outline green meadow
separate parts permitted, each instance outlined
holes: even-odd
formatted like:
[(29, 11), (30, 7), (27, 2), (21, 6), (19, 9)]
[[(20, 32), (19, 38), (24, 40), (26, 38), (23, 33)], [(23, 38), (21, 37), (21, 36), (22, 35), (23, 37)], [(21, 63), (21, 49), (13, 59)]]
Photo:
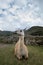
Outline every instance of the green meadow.
[(14, 55), (14, 44), (3, 44), (1, 45), (0, 43), (0, 65), (43, 65), (43, 46), (34, 46), (36, 45), (30, 46), (32, 45), (26, 46), (28, 47), (29, 55), (28, 59), (26, 60), (22, 59), (24, 60), (18, 60)]

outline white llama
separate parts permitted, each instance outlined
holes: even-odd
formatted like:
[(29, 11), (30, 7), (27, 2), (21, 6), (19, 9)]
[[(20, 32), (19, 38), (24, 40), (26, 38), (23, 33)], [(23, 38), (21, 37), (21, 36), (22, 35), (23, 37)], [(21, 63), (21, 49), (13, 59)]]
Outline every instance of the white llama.
[(25, 44), (24, 43), (24, 31), (22, 30), (21, 32), (19, 31), (16, 33), (20, 34), (19, 39), (15, 46), (15, 54), (18, 59), (22, 59), (23, 58), (27, 59), (28, 57), (28, 50)]

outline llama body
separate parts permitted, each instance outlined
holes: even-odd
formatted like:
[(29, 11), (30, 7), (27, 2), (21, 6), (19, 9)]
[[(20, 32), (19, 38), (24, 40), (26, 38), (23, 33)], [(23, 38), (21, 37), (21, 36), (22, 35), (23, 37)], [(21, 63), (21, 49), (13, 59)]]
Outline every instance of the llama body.
[(26, 60), (28, 57), (28, 50), (25, 44), (24, 43), (24, 35), (22, 35), (19, 37), (19, 41), (16, 43), (15, 48), (15, 54), (18, 59), (22, 59), (23, 56)]

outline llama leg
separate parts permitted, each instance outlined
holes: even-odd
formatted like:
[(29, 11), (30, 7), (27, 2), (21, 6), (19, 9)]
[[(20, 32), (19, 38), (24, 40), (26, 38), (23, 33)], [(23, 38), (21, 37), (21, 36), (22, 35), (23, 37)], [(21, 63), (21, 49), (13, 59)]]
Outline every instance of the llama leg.
[(17, 57), (19, 60), (22, 59), (22, 56), (18, 55), (17, 56)]
[(25, 59), (28, 59), (28, 54), (26, 54), (25, 57)]

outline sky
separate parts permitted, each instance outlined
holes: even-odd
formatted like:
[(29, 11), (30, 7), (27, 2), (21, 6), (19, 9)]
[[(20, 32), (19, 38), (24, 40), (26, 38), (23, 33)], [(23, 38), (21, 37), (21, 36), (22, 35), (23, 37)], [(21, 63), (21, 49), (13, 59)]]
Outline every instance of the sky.
[(27, 28), (34, 26), (43, 26), (43, 0), (0, 0), (0, 30), (3, 30), (14, 31), (18, 29), (22, 29)]

